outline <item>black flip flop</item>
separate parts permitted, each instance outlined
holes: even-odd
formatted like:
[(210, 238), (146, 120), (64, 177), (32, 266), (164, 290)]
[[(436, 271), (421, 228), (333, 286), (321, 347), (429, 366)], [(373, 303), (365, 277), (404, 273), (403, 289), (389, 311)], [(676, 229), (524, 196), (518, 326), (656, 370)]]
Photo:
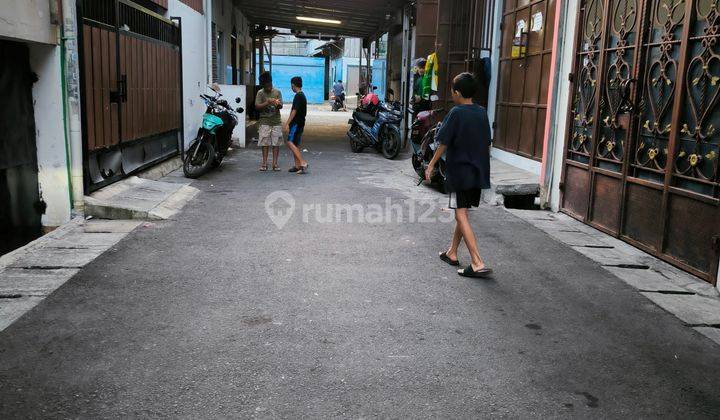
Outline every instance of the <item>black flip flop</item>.
[(458, 270), (458, 274), (463, 277), (480, 278), (486, 278), (490, 276), (493, 272), (493, 270), (487, 267), (477, 271), (474, 271), (471, 265), (466, 267), (466, 268), (462, 270)]
[(448, 264), (452, 266), (459, 266), (459, 261), (457, 260), (453, 260), (447, 256), (446, 252), (441, 252), (439, 255), (440, 259)]

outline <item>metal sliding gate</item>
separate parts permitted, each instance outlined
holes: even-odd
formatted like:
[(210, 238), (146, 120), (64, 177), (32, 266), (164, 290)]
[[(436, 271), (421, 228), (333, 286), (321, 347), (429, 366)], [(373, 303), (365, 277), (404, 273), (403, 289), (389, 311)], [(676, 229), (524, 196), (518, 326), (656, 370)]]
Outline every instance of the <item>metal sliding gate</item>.
[(582, 0), (578, 16), (573, 93), (569, 114), (568, 133), (566, 137), (562, 208), (567, 213), (699, 276), (712, 283), (716, 282), (720, 228), (718, 221), (720, 186), (718, 170), (720, 111), (718, 100), (720, 92), (720, 6), (718, 0)]
[(81, 86), (86, 189), (92, 191), (178, 153), (182, 128), (181, 45), (179, 25), (127, 0), (78, 0), (78, 16), (82, 24), (79, 43), (81, 51)]
[(487, 107), (487, 101), (490, 76), (482, 59), (490, 56), (492, 45), (492, 23), (495, 0), (439, 0), (437, 7), (437, 18), (436, 51), (439, 63), (439, 79), (438, 94), (440, 101), (445, 103), (447, 111), (452, 107), (452, 81), (455, 75), (464, 72), (471, 72), (477, 77), (480, 85), (475, 100), (482, 105)]

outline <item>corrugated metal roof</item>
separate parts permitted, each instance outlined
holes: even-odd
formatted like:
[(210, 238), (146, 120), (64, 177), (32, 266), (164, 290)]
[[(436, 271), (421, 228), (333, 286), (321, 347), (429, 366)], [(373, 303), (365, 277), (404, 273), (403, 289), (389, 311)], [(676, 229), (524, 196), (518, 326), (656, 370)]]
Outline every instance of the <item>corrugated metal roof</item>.
[[(409, 0), (261, 0), (234, 0), (236, 4), (247, 18), (255, 24), (286, 28), (297, 30), (305, 30), (311, 33), (318, 33), (341, 36), (366, 38), (379, 35), (391, 22), (395, 12)], [(299, 21), (297, 16), (337, 20), (341, 21), (341, 25)]]

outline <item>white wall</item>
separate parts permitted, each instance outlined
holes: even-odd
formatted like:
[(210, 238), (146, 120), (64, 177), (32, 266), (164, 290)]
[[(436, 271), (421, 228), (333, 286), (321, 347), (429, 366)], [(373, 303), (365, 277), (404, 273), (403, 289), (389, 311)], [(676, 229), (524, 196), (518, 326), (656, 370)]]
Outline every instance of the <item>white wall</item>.
[(59, 47), (37, 44), (30, 44), (30, 64), (33, 71), (37, 74), (39, 79), (33, 86), (32, 90), (34, 106), (38, 167), (38, 180), (41, 197), (47, 204), (46, 212), (42, 217), (42, 225), (48, 227), (56, 227), (70, 220), (71, 212), (70, 190), (65, 133), (63, 121), (63, 105), (61, 70), (61, 52)]
[(208, 78), (206, 62), (207, 58), (205, 16), (196, 11), (178, 0), (169, 0), (167, 17), (182, 17), (182, 38), (183, 96), (184, 127), (185, 135), (185, 148), (189, 147), (190, 143), (194, 138), (202, 120), (202, 116), (205, 110), (205, 106), (199, 95), (207, 92), (207, 82)]
[[(247, 109), (246, 86), (244, 85), (220, 85), (221, 93), (233, 109), (240, 107)], [(238, 120), (238, 126), (233, 130), (232, 137), (233, 144), (243, 148), (246, 147), (246, 130), (244, 129), (246, 125), (246, 112), (237, 114)], [(241, 99), (239, 104), (235, 102), (236, 97)]]
[[(220, 73), (219, 84), (229, 84), (232, 80), (226, 80), (227, 66), (231, 66), (231, 35), (234, 27), (237, 33), (237, 43), (245, 46), (245, 51), (250, 51), (252, 43), (249, 34), (249, 25), (247, 20), (238, 8), (234, 8), (232, 0), (212, 0), (212, 21), (215, 23), (217, 32), (222, 32), (223, 38), (223, 44), (221, 53), (222, 57), (222, 66)], [(249, 62), (246, 62), (245, 70), (248, 69)]]
[(548, 163), (553, 165), (551, 178), (549, 182), (550, 188), (549, 205), (553, 211), (559, 211), (560, 201), (560, 191), (559, 186), (564, 157), (564, 141), (565, 143), (568, 104), (572, 94), (567, 76), (572, 72), (574, 40), (576, 32), (576, 18), (578, 2), (571, 0), (564, 2), (564, 18), (560, 23), (563, 32), (559, 47), (561, 58), (559, 69), (558, 99), (555, 112), (553, 136), (550, 140), (554, 145), (554, 152), (552, 158)]
[[(494, 18), (492, 21), (494, 22), (493, 33), (493, 43), (491, 55), (491, 82), (488, 94), (488, 106), (487, 113), (491, 126), (495, 119), (497, 99), (497, 94), (499, 86), (499, 65), (501, 52), (500, 48), (501, 42), (500, 22), (502, 22), (503, 1), (496, 1), (495, 4)], [(493, 139), (495, 134), (493, 133)]]
[(51, 2), (48, 0), (0, 0), (0, 38), (4, 38), (22, 41), (29, 41), (48, 44), (58, 44), (57, 27), (58, 26), (51, 24), (50, 7)]

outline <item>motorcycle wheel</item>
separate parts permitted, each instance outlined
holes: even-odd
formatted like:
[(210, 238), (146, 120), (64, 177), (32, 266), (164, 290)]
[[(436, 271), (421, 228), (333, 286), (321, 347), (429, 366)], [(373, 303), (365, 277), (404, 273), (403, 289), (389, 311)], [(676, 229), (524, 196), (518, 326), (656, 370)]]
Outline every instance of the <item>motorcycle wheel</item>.
[[(351, 137), (350, 138), (350, 144), (352, 152), (356, 153), (360, 153), (363, 151), (364, 147)], [(354, 131), (355, 136), (359, 135), (357, 127), (353, 127), (352, 126), (351, 131)]]
[(186, 151), (183, 167), (184, 175), (188, 178), (195, 179), (207, 173), (211, 168), (215, 160), (215, 151), (213, 147), (209, 142), (205, 142), (199, 139)]
[(358, 144), (356, 141), (352, 140), (350, 142), (352, 152), (356, 153), (360, 153), (363, 151), (364, 147)]
[(400, 150), (400, 143), (401, 143), (399, 135), (395, 130), (387, 129), (382, 144), (382, 152), (385, 158), (389, 159), (393, 159), (399, 154)]
[(445, 183), (446, 169), (445, 163), (444, 159), (440, 159), (438, 163), (437, 175), (436, 176), (436, 181), (438, 185), (438, 188), (441, 193), (446, 194), (447, 192)]
[(413, 168), (418, 175), (422, 177), (424, 177), (424, 171), (422, 157), (421, 157), (417, 153), (413, 154), (412, 159), (411, 158)]
[(212, 168), (217, 168), (221, 165), (224, 158), (223, 156), (217, 156), (212, 162)]

